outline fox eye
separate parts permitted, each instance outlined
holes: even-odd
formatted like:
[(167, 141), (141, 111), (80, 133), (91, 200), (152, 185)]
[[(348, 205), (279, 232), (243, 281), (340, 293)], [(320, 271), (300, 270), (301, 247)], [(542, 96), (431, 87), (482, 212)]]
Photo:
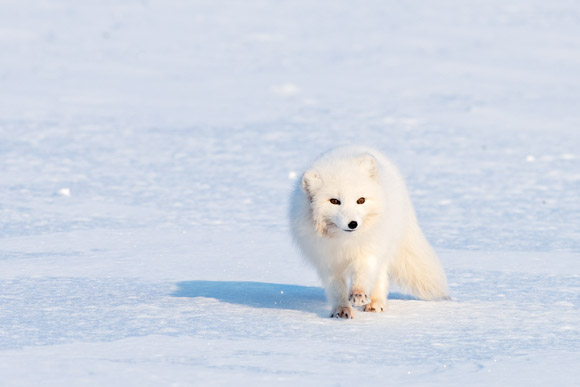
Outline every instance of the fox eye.
[(366, 198), (362, 197), (357, 200), (357, 204), (361, 204), (365, 203), (365, 199)]
[(341, 204), (340, 200), (333, 198), (329, 200), (331, 201), (330, 202), (335, 205), (339, 205)]

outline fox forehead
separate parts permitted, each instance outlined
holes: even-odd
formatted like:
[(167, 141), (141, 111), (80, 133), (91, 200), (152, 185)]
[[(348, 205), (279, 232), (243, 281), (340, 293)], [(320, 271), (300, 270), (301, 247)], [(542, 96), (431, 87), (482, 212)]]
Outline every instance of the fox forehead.
[(355, 200), (361, 197), (366, 197), (373, 196), (377, 188), (375, 182), (365, 177), (359, 177), (357, 178), (342, 178), (321, 179), (322, 183), (318, 188), (317, 195), (330, 198), (354, 198)]
[(362, 197), (378, 190), (378, 167), (376, 159), (371, 154), (360, 154), (360, 155), (345, 157), (335, 157), (332, 155), (324, 157), (316, 162), (313, 167), (305, 172), (302, 179), (302, 189), (309, 196), (311, 201), (315, 197), (319, 198), (326, 197), (335, 197), (339, 196), (344, 197), (358, 196)]
[(318, 194), (325, 197), (341, 199), (342, 198), (357, 198), (371, 196), (371, 192), (369, 190), (365, 190), (360, 187), (353, 187), (344, 189), (329, 187), (322, 187)]

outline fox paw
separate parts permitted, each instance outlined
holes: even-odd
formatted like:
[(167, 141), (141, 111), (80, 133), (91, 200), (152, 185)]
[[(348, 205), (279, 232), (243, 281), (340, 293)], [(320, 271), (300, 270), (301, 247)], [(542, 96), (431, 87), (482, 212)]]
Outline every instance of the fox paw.
[(371, 301), (370, 303), (364, 306), (363, 310), (366, 312), (376, 312), (374, 313), (382, 312), (386, 309), (386, 305), (378, 301)]
[(351, 319), (354, 317), (353, 310), (350, 306), (342, 306), (344, 307), (339, 307), (335, 308), (330, 317), (333, 318)]
[(350, 303), (354, 306), (360, 306), (368, 304), (370, 301), (366, 293), (358, 289), (354, 289), (350, 295), (349, 298)]

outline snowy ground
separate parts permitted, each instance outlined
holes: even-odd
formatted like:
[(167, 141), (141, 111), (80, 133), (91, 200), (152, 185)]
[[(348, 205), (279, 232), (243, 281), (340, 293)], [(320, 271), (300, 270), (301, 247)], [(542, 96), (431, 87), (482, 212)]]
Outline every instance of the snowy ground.
[[(577, 385), (580, 378), (580, 88), (580, 6), (571, 1), (368, 1), (358, 4), (346, 1), (144, 1), (3, 0), (0, 9), (0, 385), (204, 385), (213, 384), (398, 385)], [(448, 275), (453, 301), (423, 303), (393, 289), (388, 312), (378, 315), (358, 314), (353, 321), (327, 319), (329, 309), (315, 275), (302, 261), (288, 238), (285, 213), (294, 175), (322, 150), (344, 143), (371, 144), (389, 154), (405, 175), (423, 229), (437, 250)]]

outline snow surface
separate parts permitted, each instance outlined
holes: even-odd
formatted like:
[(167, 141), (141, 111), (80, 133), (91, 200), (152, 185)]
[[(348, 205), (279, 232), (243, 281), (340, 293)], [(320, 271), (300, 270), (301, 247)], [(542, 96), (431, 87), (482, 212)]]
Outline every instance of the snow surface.
[[(140, 1), (2, 0), (0, 12), (0, 386), (41, 385), (303, 385), (578, 385), (580, 380), (580, 46), (580, 5), (573, 1), (383, 1), (214, 1), (144, 0)], [(332, 320), (318, 280), (290, 243), (286, 221), (288, 195), (299, 173), (319, 152), (344, 143), (370, 144), (390, 155), (405, 175), (423, 229), (437, 250), (448, 275), (453, 301), (423, 302), (392, 288), (389, 310), (381, 315), (358, 313), (353, 321)]]

